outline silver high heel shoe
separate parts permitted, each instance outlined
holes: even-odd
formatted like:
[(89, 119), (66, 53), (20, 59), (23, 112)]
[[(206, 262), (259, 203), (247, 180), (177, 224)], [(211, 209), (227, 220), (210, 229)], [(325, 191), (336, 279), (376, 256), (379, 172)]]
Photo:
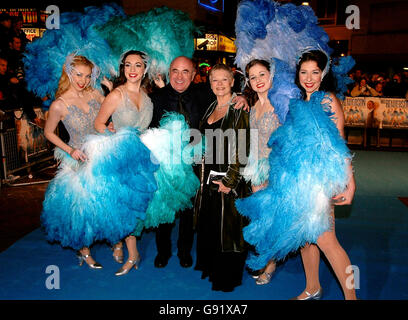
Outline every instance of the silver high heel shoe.
[(114, 274), (117, 276), (121, 276), (126, 274), (133, 268), (137, 269), (136, 270), (140, 267), (139, 266), (141, 260), (140, 255), (135, 259), (137, 260), (132, 260), (128, 259), (127, 262), (131, 263), (133, 265), (131, 267), (127, 269), (123, 266)]
[[(124, 263), (124, 257), (122, 252), (122, 255), (118, 256), (113, 255), (113, 258), (117, 263), (122, 264)], [(114, 246), (113, 248), (112, 246), (112, 251), (119, 250), (123, 250), (122, 247), (118, 247)]]
[(255, 271), (250, 274), (251, 277), (256, 280), (256, 278), (257, 280), (262, 273), (263, 275), (264, 269), (261, 269), (256, 271)]
[(84, 262), (92, 269), (101, 269), (103, 268), (101, 264), (97, 262), (96, 262), (93, 264), (88, 264), (86, 261), (87, 258), (92, 256), (88, 255), (82, 255), (81, 253), (77, 253), (77, 257), (79, 260), (79, 266), (82, 266)]
[(305, 294), (308, 296), (302, 299), (301, 299), (297, 297), (290, 299), (293, 300), (321, 300), (323, 293), (323, 289), (320, 287), (316, 292), (312, 294), (307, 291), (305, 291)]
[[(267, 272), (263, 272), (263, 273), (259, 275), (256, 279), (256, 284), (259, 285), (264, 285), (269, 283), (271, 279), (274, 272), (269, 273)], [(263, 275), (264, 275), (264, 277), (260, 277)]]

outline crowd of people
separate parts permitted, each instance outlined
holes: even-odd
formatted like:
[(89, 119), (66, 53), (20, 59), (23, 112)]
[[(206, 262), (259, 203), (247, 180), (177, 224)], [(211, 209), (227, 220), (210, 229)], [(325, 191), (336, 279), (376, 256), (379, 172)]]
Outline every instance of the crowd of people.
[(363, 97), (367, 96), (378, 97), (401, 98), (408, 99), (408, 71), (406, 70), (394, 74), (390, 77), (383, 73), (365, 73), (360, 69), (356, 69), (355, 71), (349, 74), (350, 78), (354, 80), (354, 83), (349, 86), (346, 95), (353, 97)]
[(11, 16), (3, 12), (0, 16), (0, 101), (0, 107), (3, 111), (22, 108), (29, 119), (33, 121), (36, 117), (33, 106), (41, 106), (41, 99), (36, 97), (26, 89), (25, 74), (23, 60), (23, 54), (27, 43), (29, 42), (22, 28), (22, 20)]

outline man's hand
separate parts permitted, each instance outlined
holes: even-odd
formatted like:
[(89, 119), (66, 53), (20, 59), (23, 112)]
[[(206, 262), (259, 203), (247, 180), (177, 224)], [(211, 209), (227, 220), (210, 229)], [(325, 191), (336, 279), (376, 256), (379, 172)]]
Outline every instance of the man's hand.
[(101, 80), (101, 84), (105, 85), (108, 89), (111, 92), (113, 88), (113, 83), (104, 76), (102, 82)]
[(18, 84), (19, 82), (19, 80), (15, 77), (11, 78), (10, 77), (10, 82), (13, 84)]
[(154, 78), (154, 82), (158, 88), (162, 88), (166, 85), (165, 84), (162, 78), (161, 74), (157, 74)]

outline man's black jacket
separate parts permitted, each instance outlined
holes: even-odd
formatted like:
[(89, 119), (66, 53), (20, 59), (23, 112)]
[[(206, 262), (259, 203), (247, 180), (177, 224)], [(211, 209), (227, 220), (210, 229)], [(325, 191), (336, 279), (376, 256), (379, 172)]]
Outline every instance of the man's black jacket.
[(188, 121), (190, 128), (199, 129), (199, 124), (205, 112), (210, 105), (216, 98), (210, 89), (208, 85), (191, 83), (187, 90), (182, 93), (179, 93), (172, 88), (170, 84), (154, 92), (150, 96), (154, 107), (153, 110), (153, 118), (150, 127), (158, 127), (161, 119), (165, 112), (175, 111), (178, 112), (179, 97), (181, 94), (185, 110), (189, 117)]

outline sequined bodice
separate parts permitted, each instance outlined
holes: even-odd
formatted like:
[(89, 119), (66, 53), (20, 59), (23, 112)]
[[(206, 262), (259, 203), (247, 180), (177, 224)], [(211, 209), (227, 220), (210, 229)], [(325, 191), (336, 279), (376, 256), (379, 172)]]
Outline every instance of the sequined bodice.
[[(256, 119), (256, 109), (252, 108), (250, 112), (250, 117), (251, 139), (251, 146), (258, 146), (258, 155), (259, 159), (268, 157), (271, 149), (266, 146), (268, 142), (271, 134), (280, 126), (279, 120), (277, 116), (274, 111), (268, 111), (264, 112), (262, 116), (258, 119)], [(257, 129), (257, 134), (254, 134), (253, 129)]]
[(130, 99), (125, 89), (118, 87), (122, 95), (122, 99), (121, 104), (117, 107), (115, 111), (112, 115), (112, 119), (114, 126), (116, 130), (125, 127), (138, 127), (140, 131), (144, 131), (149, 125), (152, 119), (153, 113), (153, 105), (150, 99), (145, 92), (141, 89), (142, 98), (141, 100), (140, 111)]
[(92, 99), (88, 102), (89, 108), (89, 112), (87, 113), (83, 111), (79, 108), (74, 105), (67, 105), (68, 113), (62, 121), (64, 125), (70, 136), (69, 145), (74, 148), (80, 148), (84, 142), (87, 135), (92, 134), (96, 134), (94, 127), (94, 121), (99, 111), (100, 107), (100, 103), (96, 99)]

